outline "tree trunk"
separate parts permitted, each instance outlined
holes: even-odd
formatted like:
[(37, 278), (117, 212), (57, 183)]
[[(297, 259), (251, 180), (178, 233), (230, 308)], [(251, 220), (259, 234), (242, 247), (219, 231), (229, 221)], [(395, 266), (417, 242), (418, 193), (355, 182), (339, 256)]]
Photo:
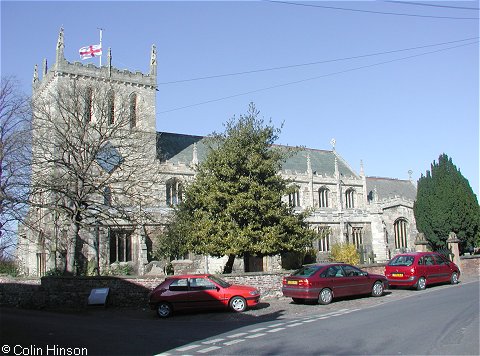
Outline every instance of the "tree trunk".
[(69, 240), (68, 238), (67, 251), (66, 262), (65, 271), (67, 275), (73, 275), (75, 272), (75, 255), (77, 242), (77, 238), (78, 234), (76, 233), (74, 227), (73, 229), (71, 229)]
[(233, 266), (235, 259), (235, 255), (231, 254), (230, 254), (228, 258), (228, 260), (224, 267), (223, 273), (226, 274), (231, 274), (232, 272)]

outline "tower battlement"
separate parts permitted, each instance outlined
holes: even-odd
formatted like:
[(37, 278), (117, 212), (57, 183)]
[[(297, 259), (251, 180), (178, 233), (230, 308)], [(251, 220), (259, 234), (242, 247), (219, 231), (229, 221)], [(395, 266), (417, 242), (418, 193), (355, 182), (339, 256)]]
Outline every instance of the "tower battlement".
[(110, 47), (108, 50), (107, 63), (99, 67), (92, 63), (84, 64), (78, 61), (72, 62), (67, 61), (64, 56), (64, 44), (63, 27), (60, 31), (57, 42), (56, 57), (56, 61), (50, 70), (45, 59), (43, 63), (42, 76), (40, 79), (38, 72), (38, 66), (35, 65), (33, 80), (32, 82), (34, 89), (38, 89), (43, 83), (47, 83), (55, 76), (66, 76), (76, 78), (84, 78), (100, 80), (103, 82), (109, 82), (139, 87), (143, 87), (147, 89), (156, 89), (157, 84), (156, 81), (157, 66), (156, 55), (156, 47), (152, 44), (150, 60), (150, 72), (146, 74), (139, 71), (131, 71), (127, 69), (119, 69), (112, 66), (112, 57)]

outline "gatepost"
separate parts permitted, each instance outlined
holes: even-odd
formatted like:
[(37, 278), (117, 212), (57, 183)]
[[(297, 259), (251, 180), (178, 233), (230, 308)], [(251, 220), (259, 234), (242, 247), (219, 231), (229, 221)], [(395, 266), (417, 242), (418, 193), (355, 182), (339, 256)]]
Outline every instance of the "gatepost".
[(416, 252), (427, 252), (429, 242), (425, 239), (425, 237), (423, 233), (418, 233), (416, 238), (415, 241), (415, 248)]
[(449, 237), (447, 241), (448, 247), (453, 254), (454, 255), (453, 260), (454, 263), (460, 268), (460, 262), (459, 244), (460, 240), (459, 240), (454, 232), (450, 232)]

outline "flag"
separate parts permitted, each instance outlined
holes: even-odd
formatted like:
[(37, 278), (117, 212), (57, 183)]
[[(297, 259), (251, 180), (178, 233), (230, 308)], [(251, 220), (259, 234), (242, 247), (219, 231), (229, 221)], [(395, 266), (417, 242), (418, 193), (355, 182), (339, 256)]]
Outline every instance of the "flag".
[(102, 49), (101, 44), (97, 45), (93, 45), (87, 46), (80, 48), (79, 53), (81, 57), (82, 60), (94, 57), (101, 56), (102, 54)]

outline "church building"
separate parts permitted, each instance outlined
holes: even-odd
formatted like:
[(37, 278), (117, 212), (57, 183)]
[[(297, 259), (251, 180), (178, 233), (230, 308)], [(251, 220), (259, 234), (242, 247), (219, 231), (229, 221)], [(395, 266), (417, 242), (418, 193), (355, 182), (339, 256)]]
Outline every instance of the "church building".
[[(184, 188), (195, 176), (195, 168), (206, 156), (205, 137), (179, 133), (157, 131), (156, 118), (157, 61), (155, 46), (151, 49), (149, 73), (144, 73), (118, 69), (111, 66), (112, 54), (108, 49), (107, 63), (101, 66), (67, 61), (64, 56), (64, 34), (61, 28), (57, 43), (55, 63), (49, 69), (45, 60), (40, 75), (35, 65), (32, 100), (37, 100), (68, 86), (76, 85), (84, 87), (81, 105), (86, 116), (85, 125), (100, 126), (101, 109), (93, 109), (99, 88), (108, 87), (105, 117), (111, 128), (123, 114), (127, 121), (126, 126), (130, 139), (141, 137), (142, 145), (130, 145), (128, 149), (139, 149), (141, 153), (135, 152), (129, 156), (122, 145), (124, 140), (111, 139), (102, 146), (103, 154), (97, 154), (96, 168), (99, 176), (108, 178), (113, 183), (96, 185), (95, 198), (88, 201), (97, 203), (97, 209), (94, 213), (90, 204), (82, 213), (88, 210), (88, 217), (78, 221), (79, 234), (85, 242), (83, 247), (88, 264), (96, 267), (103, 273), (114, 267), (127, 266), (132, 274), (144, 275), (163, 272), (161, 263), (153, 260), (152, 253), (155, 243), (154, 234), (164, 227), (174, 206), (182, 201)], [(410, 180), (366, 176), (361, 161), (358, 173), (338, 154), (333, 139), (331, 149), (306, 148), (298, 151), (283, 164), (280, 174), (295, 185), (295, 191), (282, 199), (299, 212), (308, 209), (311, 213), (307, 220), (311, 228), (320, 231), (328, 231), (321, 240), (315, 241), (313, 245), (317, 261), (326, 260), (333, 244), (346, 242), (355, 244), (361, 253), (362, 263), (384, 262), (398, 252), (414, 249), (414, 242), (417, 232), (413, 209), (417, 186)], [(19, 228), (17, 255), (24, 275), (40, 276), (61, 266), (72, 247), (60, 242), (66, 234), (65, 220), (57, 216), (58, 212), (41, 205), (31, 208), (26, 223)], [(112, 218), (111, 211), (115, 210), (115, 194), (125, 188), (126, 180), (121, 187), (117, 167), (132, 164), (132, 186), (139, 198), (120, 199), (133, 218)], [(246, 256), (235, 263), (234, 271), (269, 271), (282, 269), (281, 258), (273, 256)], [(218, 273), (226, 260), (205, 256), (185, 256), (185, 263), (189, 263), (192, 272)], [(53, 141), (33, 141), (33, 153), (44, 150)], [(34, 166), (32, 170), (32, 183), (46, 168)], [(39, 122), (34, 114), (34, 136), (43, 130)], [(55, 193), (43, 194), (33, 199), (53, 200)], [(53, 175), (58, 174), (58, 168), (53, 166), (46, 170)], [(58, 155), (58, 149), (52, 149), (52, 156)], [(135, 217), (137, 211), (145, 215)]]

